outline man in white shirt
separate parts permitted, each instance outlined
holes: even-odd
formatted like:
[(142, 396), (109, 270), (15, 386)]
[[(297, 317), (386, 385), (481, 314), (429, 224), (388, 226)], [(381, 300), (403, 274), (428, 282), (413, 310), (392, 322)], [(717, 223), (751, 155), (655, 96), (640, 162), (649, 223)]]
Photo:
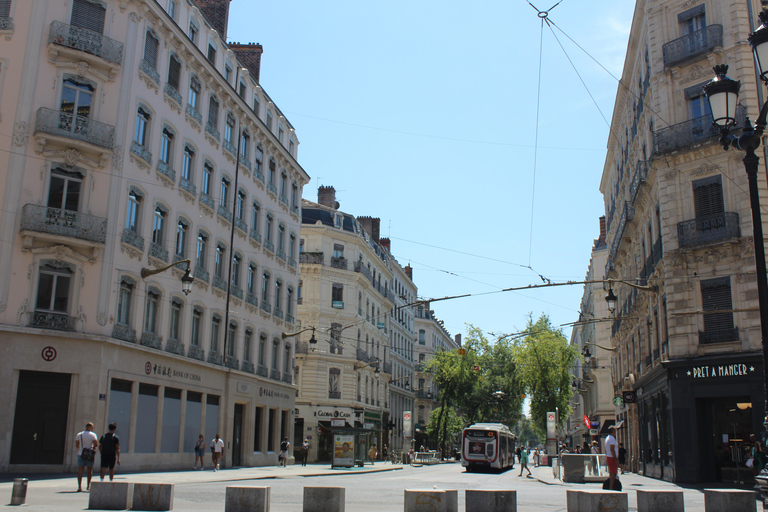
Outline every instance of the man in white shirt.
[(224, 443), (222, 439), (220, 439), (218, 432), (215, 437), (211, 442), (212, 459), (215, 472), (219, 469), (219, 459), (223, 454), (224, 447)]
[[(87, 469), (87, 484), (86, 491), (90, 490), (90, 486), (93, 474), (94, 459), (95, 451), (98, 447), (98, 437), (93, 431), (94, 426), (91, 422), (87, 422), (85, 430), (77, 434), (75, 441), (75, 446), (77, 450), (77, 459), (78, 463), (77, 474), (78, 486), (77, 493), (82, 491), (81, 483), (84, 469)], [(88, 458), (83, 458), (83, 449), (93, 450), (91, 454)]]
[(604, 445), (604, 451), (606, 455), (607, 465), (609, 470), (610, 480), (610, 485), (609, 489), (613, 491), (618, 469), (618, 444), (614, 435), (616, 431), (615, 426), (611, 425), (608, 428), (609, 435), (605, 438)]

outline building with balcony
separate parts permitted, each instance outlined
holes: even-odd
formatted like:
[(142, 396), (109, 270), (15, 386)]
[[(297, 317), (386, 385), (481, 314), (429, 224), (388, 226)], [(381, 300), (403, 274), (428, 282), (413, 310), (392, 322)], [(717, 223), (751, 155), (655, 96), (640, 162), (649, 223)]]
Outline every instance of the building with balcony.
[(415, 395), (414, 424), (414, 439), (415, 449), (418, 450), (422, 445), (434, 449), (439, 449), (429, 442), (426, 435), (426, 427), (432, 413), (439, 405), (440, 390), (427, 366), (437, 352), (454, 350), (461, 346), (461, 334), (452, 337), (445, 327), (443, 321), (438, 319), (430, 308), (428, 303), (423, 303), (416, 307), (415, 327), (417, 335), (415, 347), (416, 369), (415, 381), (413, 387)]
[[(600, 187), (605, 203), (608, 251), (604, 277), (655, 287), (653, 291), (642, 291), (615, 282), (613, 289), (620, 302), (611, 322), (613, 392), (632, 391), (637, 403), (622, 403), (616, 410), (620, 438), (630, 451), (631, 468), (652, 477), (679, 482), (734, 481), (750, 445), (750, 435), (762, 432), (763, 400), (761, 340), (750, 207), (746, 175), (739, 150), (722, 151), (702, 87), (714, 76), (712, 65), (730, 63), (730, 75), (742, 83), (739, 112), (755, 120), (763, 91), (757, 82), (749, 46), (744, 44), (760, 7), (758, 2), (723, 1), (637, 0), (621, 82), (617, 95)], [(761, 198), (768, 196), (764, 178), (759, 181)]]
[(612, 374), (610, 317), (605, 298), (609, 286), (595, 281), (603, 280), (608, 249), (605, 237), (605, 217), (600, 217), (600, 235), (594, 242), (586, 275), (580, 307), (579, 321), (573, 326), (570, 343), (582, 355), (574, 365), (572, 383), (574, 394), (572, 407), (573, 411), (565, 429), (569, 444), (573, 447), (589, 444), (594, 440), (601, 441), (607, 434), (608, 427), (615, 424), (614, 395)]
[[(390, 427), (400, 435), (403, 427), (390, 416), (391, 400), (398, 394), (398, 407), (411, 411), (413, 403), (406, 384), (413, 381), (413, 347), (408, 336), (397, 337), (398, 348), (393, 351), (390, 345), (395, 323), (393, 312), (397, 304), (393, 288), (394, 268), (399, 265), (379, 238), (379, 218), (353, 216), (340, 210), (333, 187), (319, 187), (317, 204), (303, 199), (300, 260), (301, 276), (298, 316), (302, 328), (313, 328), (317, 346), (310, 346), (311, 331), (298, 335), (296, 355), (298, 378), (296, 441), (309, 437), (312, 445), (310, 460), (331, 462), (333, 445), (332, 431), (339, 428), (352, 429), (366, 437), (368, 445), (376, 441), (380, 451), (384, 444), (393, 445), (388, 438)], [(404, 293), (416, 293), (412, 282)]]
[[(12, 0), (0, 3), (0, 31), (5, 37), (0, 68), (0, 125), (9, 136), (0, 140), (3, 175), (0, 181), (0, 254), (7, 270), (0, 274), (0, 375), (7, 392), (0, 403), (6, 412), (0, 425), (8, 434), (0, 445), (0, 472), (72, 472), (78, 463), (70, 441), (91, 420), (100, 435), (111, 421), (118, 424), (125, 470), (186, 468), (199, 433), (209, 441), (218, 432), (226, 442), (225, 463), (243, 466), (275, 465), (280, 438), (292, 435), (295, 392), (293, 344), (282, 340), (281, 332), (295, 330), (301, 193), (309, 178), (297, 161), (298, 141), (293, 129), (259, 83), (261, 46), (226, 44), (228, 0), (96, 1)], [(179, 279), (187, 268), (195, 279), (190, 295), (183, 294)], [(143, 278), (141, 270), (167, 267), (167, 271)]]

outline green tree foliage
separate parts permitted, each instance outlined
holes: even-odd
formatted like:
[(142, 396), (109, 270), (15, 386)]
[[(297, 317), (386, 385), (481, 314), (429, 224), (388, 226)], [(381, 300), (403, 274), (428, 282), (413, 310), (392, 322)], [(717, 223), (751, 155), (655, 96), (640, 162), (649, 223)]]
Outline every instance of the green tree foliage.
[(437, 439), (442, 435), (440, 420), (441, 415), (446, 421), (445, 428), (446, 446), (452, 445), (457, 438), (457, 436), (463, 429), (465, 425), (465, 420), (457, 413), (455, 408), (447, 406), (443, 417), (443, 408), (439, 407), (432, 411), (426, 428), (426, 432), (430, 439)]
[(526, 335), (515, 340), (512, 347), (512, 358), (516, 364), (517, 375), (530, 397), (530, 414), (535, 430), (541, 434), (546, 432), (546, 412), (559, 410), (560, 425), (571, 413), (569, 402), (572, 396), (570, 369), (578, 355), (576, 349), (570, 346), (561, 329), (555, 329), (546, 315), (542, 315), (535, 323), (529, 318), (526, 330)]
[(523, 446), (527, 446), (533, 448), (543, 443), (544, 437), (541, 436), (534, 427), (533, 423), (529, 417), (523, 417), (516, 423), (512, 429), (516, 436), (519, 444)]

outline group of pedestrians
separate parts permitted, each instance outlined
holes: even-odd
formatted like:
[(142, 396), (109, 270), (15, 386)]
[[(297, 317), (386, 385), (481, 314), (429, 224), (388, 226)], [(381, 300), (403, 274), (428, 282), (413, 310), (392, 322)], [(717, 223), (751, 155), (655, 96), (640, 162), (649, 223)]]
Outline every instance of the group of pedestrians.
[[(217, 433), (212, 441), (210, 445), (213, 468), (214, 472), (220, 470), (220, 463), (223, 459), (224, 453), (224, 442)], [(195, 454), (195, 462), (192, 469), (199, 470), (204, 470), (204, 457), (206, 449), (206, 443), (203, 434), (200, 434), (194, 448)]]
[(117, 423), (110, 423), (108, 432), (99, 438), (95, 432), (93, 423), (88, 422), (84, 430), (77, 434), (75, 441), (75, 447), (77, 451), (77, 477), (78, 485), (77, 492), (82, 492), (82, 479), (84, 472), (86, 476), (86, 491), (90, 490), (96, 451), (98, 450), (101, 459), (100, 480), (103, 481), (108, 470), (110, 482), (114, 479), (114, 467), (121, 464), (119, 439), (116, 433)]

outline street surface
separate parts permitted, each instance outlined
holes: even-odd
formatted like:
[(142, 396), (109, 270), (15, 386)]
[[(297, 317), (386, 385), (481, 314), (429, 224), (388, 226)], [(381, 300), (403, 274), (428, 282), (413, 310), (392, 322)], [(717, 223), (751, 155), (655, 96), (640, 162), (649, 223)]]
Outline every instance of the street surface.
[[(459, 490), (459, 510), (464, 511), (464, 489), (513, 489), (517, 491), (518, 510), (522, 512), (544, 511), (553, 512), (566, 511), (566, 489), (600, 489), (600, 484), (565, 484), (553, 478), (552, 469), (548, 467), (532, 468), (533, 478), (519, 477), (519, 467), (501, 474), (465, 473), (460, 464), (452, 463), (418, 467), (398, 466), (378, 462), (373, 466), (350, 469), (330, 469), (328, 465), (227, 469), (219, 471), (193, 471), (154, 473), (116, 474), (116, 481), (175, 483), (174, 496), (174, 510), (216, 512), (224, 510), (225, 489), (229, 486), (271, 486), (271, 511), (276, 512), (298, 512), (302, 510), (303, 486), (346, 487), (346, 511), (351, 512), (403, 512), (403, 490), (410, 489), (438, 488)], [(69, 512), (86, 510), (88, 505), (88, 493), (76, 493), (76, 479), (73, 475), (12, 475), (29, 477), (29, 482), (25, 510), (32, 512)], [(632, 474), (625, 474), (620, 477), (628, 496), (630, 510), (636, 510), (636, 489), (683, 489), (686, 511), (704, 511), (703, 486), (685, 487)], [(13, 476), (1, 475), (0, 480), (0, 503), (10, 504)]]

